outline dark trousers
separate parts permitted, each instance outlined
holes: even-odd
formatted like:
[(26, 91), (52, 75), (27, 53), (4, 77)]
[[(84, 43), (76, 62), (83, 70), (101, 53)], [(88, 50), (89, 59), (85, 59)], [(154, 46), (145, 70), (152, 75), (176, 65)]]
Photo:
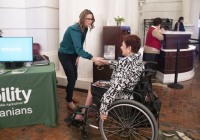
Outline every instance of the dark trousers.
[(159, 54), (147, 53), (143, 53), (143, 61), (149, 61), (158, 62), (158, 60)]
[[(154, 62), (158, 62), (159, 56), (159, 54), (147, 53), (143, 53), (143, 61), (147, 61), (148, 62), (149, 61)], [(149, 64), (148, 66), (147, 64), (145, 68), (153, 68), (151, 69), (155, 70), (157, 69), (157, 65), (153, 64)]]
[(58, 56), (65, 73), (67, 77), (68, 82), (66, 88), (66, 93), (67, 93), (65, 98), (67, 102), (72, 102), (73, 92), (77, 78), (77, 65), (75, 65), (77, 56), (76, 54), (67, 54), (58, 52)]

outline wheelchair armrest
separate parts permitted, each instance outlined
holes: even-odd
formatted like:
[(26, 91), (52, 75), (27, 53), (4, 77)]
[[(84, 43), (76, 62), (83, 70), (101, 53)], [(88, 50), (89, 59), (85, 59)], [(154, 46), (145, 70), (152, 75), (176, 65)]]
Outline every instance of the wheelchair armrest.
[(144, 65), (145, 69), (152, 69), (156, 68), (157, 62), (151, 61), (144, 61)]
[(149, 69), (145, 69), (141, 72), (143, 73), (146, 72), (155, 73), (155, 70)]
[(141, 74), (141, 78), (147, 77), (155, 75), (156, 71), (151, 69), (144, 69)]
[(153, 61), (144, 61), (144, 65), (153, 64), (155, 64), (156, 66), (157, 62)]

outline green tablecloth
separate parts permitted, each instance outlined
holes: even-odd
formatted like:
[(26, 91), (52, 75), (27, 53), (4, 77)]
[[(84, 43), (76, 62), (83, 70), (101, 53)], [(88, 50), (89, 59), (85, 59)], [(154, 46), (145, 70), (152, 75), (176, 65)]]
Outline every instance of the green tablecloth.
[[(53, 62), (48, 65), (44, 66), (35, 66), (29, 67), (27, 72), (22, 74), (16, 74), (8, 73), (0, 75), (0, 128), (13, 127), (28, 125), (37, 124), (44, 124), (48, 126), (57, 126), (58, 114), (57, 98), (56, 89), (56, 80), (55, 67)], [(0, 65), (0, 69), (3, 69), (2, 65)]]

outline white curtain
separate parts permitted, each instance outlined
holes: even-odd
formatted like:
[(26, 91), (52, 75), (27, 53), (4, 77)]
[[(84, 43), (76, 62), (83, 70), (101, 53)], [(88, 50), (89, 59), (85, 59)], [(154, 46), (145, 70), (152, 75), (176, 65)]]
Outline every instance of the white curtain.
[(194, 26), (193, 35), (192, 33), (192, 38), (198, 39), (199, 31), (198, 23), (200, 18), (200, 0), (192, 0), (191, 12), (190, 16), (191, 14), (191, 21)]

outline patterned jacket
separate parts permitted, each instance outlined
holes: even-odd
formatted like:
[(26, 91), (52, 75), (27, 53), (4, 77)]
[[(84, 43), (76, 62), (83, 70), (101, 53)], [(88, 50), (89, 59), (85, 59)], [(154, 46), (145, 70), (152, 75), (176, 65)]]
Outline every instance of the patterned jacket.
[(133, 96), (130, 94), (123, 92), (125, 89), (132, 90), (133, 90), (139, 79), (142, 71), (143, 69), (143, 63), (141, 57), (141, 55), (138, 51), (138, 54), (133, 54), (129, 56), (123, 58), (117, 62), (111, 61), (110, 65), (115, 67), (114, 68), (110, 82), (110, 87), (104, 94), (101, 100), (100, 112), (107, 115), (108, 111), (108, 108), (115, 99), (133, 99)]

